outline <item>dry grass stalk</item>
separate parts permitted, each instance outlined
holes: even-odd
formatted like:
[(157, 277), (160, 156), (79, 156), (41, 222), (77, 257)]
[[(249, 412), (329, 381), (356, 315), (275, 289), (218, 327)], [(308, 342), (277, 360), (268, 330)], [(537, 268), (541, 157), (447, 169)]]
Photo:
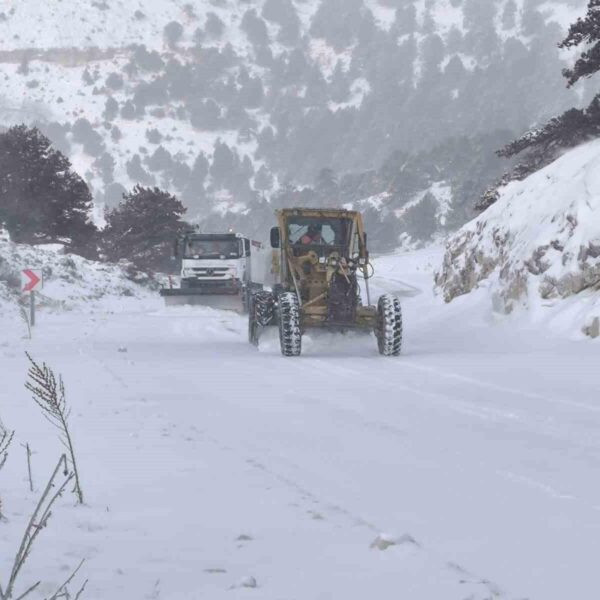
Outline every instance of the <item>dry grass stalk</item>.
[(28, 475), (29, 487), (31, 492), (33, 492), (34, 488), (32, 474), (31, 460), (32, 452), (28, 442), (25, 444), (21, 444), (22, 447), (25, 448), (27, 460)]
[[(19, 548), (14, 558), (6, 589), (0, 584), (0, 600), (12, 600), (13, 596), (15, 585), (20, 572), (31, 553), (34, 544), (38, 536), (47, 525), (52, 513), (52, 507), (64, 491), (74, 476), (68, 469), (67, 456), (63, 454), (59, 460), (33, 513), (24, 532)], [(39, 582), (30, 587), (14, 600), (20, 600), (38, 588)]]
[(28, 310), (23, 306), (20, 306), (20, 315), (22, 320), (25, 324), (27, 329), (27, 339), (31, 340), (32, 338), (32, 334), (30, 318)]
[[(8, 450), (11, 444), (14, 437), (14, 431), (12, 432), (6, 431), (0, 422), (0, 471), (4, 466), (8, 458)], [(3, 508), (2, 499), (0, 496), (0, 522), (3, 518)]]
[[(71, 600), (71, 595), (68, 589), (69, 585), (72, 581), (81, 568), (85, 561), (86, 560), (82, 559), (79, 564), (70, 575), (64, 583), (60, 585), (58, 589), (46, 600), (57, 600), (63, 598), (66, 600)], [(88, 581), (87, 578), (83, 583), (79, 590), (73, 598), (73, 600), (78, 600), (83, 593), (87, 585)]]
[(11, 444), (14, 437), (14, 431), (10, 432), (4, 429), (0, 423), (0, 470), (4, 466), (8, 457), (8, 450)]
[(45, 363), (37, 364), (27, 352), (26, 354), (31, 364), (28, 373), (28, 379), (25, 386), (32, 394), (34, 400), (41, 409), (45, 418), (60, 431), (60, 439), (67, 451), (70, 464), (73, 470), (75, 483), (74, 490), (80, 504), (83, 504), (84, 500), (72, 439), (68, 425), (70, 410), (67, 405), (65, 395), (65, 390), (62, 377), (56, 378), (52, 370)]

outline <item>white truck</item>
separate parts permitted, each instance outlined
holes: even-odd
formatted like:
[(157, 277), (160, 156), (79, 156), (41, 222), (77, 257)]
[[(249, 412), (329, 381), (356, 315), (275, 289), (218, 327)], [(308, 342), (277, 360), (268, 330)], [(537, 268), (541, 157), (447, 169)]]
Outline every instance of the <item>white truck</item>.
[(180, 287), (171, 285), (162, 289), (161, 293), (168, 305), (195, 304), (246, 312), (250, 293), (270, 284), (271, 270), (271, 253), (264, 244), (237, 233), (211, 234), (188, 232), (176, 239), (174, 255), (181, 260)]

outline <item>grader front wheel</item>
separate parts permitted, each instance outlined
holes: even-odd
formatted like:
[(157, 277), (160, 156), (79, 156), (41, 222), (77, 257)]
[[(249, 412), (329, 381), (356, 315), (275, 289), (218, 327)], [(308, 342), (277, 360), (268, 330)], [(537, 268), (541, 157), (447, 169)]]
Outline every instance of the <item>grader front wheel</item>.
[(250, 295), (248, 303), (248, 342), (254, 346), (258, 347), (259, 341), (258, 329), (259, 325), (257, 319), (255, 301), (254, 295)]
[(281, 352), (283, 356), (290, 357), (295, 357), (300, 356), (302, 344), (301, 319), (300, 314), (301, 310), (298, 298), (296, 294), (292, 292), (285, 292), (280, 294), (278, 299), (279, 309), (279, 328)]
[(379, 299), (378, 306), (377, 323), (375, 332), (378, 344), (379, 353), (384, 356), (398, 356), (401, 354), (403, 333), (402, 314), (401, 307), (399, 299), (391, 295), (387, 294)]

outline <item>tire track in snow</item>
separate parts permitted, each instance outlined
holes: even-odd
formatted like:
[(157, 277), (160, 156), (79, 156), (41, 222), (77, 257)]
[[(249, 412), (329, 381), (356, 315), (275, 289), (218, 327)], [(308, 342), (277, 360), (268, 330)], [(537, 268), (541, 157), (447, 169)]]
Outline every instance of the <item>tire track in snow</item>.
[[(474, 400), (469, 400), (447, 392), (441, 393), (400, 383), (395, 380), (391, 383), (383, 383), (382, 380), (387, 373), (385, 368), (373, 361), (369, 363), (368, 390), (390, 397), (390, 393), (400, 391), (408, 395), (401, 399), (421, 398), (428, 401), (427, 409), (433, 410), (433, 405), (466, 417), (474, 418), (482, 422), (500, 424), (518, 432), (544, 436), (563, 443), (567, 442), (573, 447), (594, 458), (600, 454), (600, 440), (594, 433), (589, 436), (575, 439), (566, 433), (563, 422), (548, 420), (547, 415), (529, 412), (518, 408), (505, 409), (494, 406), (484, 405), (487, 397), (481, 396)], [(440, 372), (436, 369), (414, 364), (401, 357), (393, 366), (400, 368), (405, 368), (424, 373), (429, 377), (440, 375), (440, 381), (445, 378), (463, 383), (477, 382), (482, 389), (501, 394), (510, 392), (514, 395), (525, 399), (550, 401), (545, 395), (510, 388), (448, 372)], [(341, 376), (340, 380), (362, 374), (355, 369), (342, 366), (333, 361), (319, 358), (310, 358), (311, 363), (319, 364), (318, 370), (326, 369)], [(594, 412), (600, 412), (600, 408), (566, 400), (556, 404), (585, 409), (589, 408)], [(295, 367), (305, 371), (315, 372), (315, 366), (308, 363), (309, 356), (306, 361), (298, 361)], [(371, 422), (383, 430), (390, 427), (383, 423)], [(360, 412), (352, 411), (368, 425), (368, 422)], [(333, 404), (325, 398), (320, 398), (331, 406)], [(496, 394), (494, 402), (500, 398)]]
[(394, 294), (400, 297), (409, 298), (415, 297), (423, 293), (422, 289), (403, 281), (382, 276), (376, 275), (370, 279), (377, 288), (385, 293), (389, 293)]
[(418, 365), (413, 362), (405, 361), (399, 361), (398, 366), (401, 368), (405, 368), (419, 371), (442, 378), (451, 379), (459, 382), (484, 388), (496, 392), (518, 396), (529, 399), (540, 400), (549, 403), (563, 405), (569, 407), (596, 413), (600, 413), (600, 405), (597, 406), (562, 398), (550, 397), (546, 395), (533, 392), (529, 392), (467, 376), (456, 373), (444, 371), (423, 365)]
[[(324, 514), (331, 513), (343, 516), (348, 522), (348, 527), (362, 527), (372, 535), (378, 536), (389, 528), (382, 528), (358, 515), (340, 503), (323, 501), (320, 495), (310, 488), (289, 476), (288, 470), (284, 471), (274, 468), (268, 464), (272, 455), (272, 450), (265, 447), (258, 448), (255, 443), (251, 449), (247, 446), (235, 448), (211, 435), (206, 435), (205, 440), (213, 444), (222, 452), (234, 453), (238, 460), (242, 461), (269, 477), (279, 484), (299, 495), (301, 502), (311, 501), (313, 510), (317, 505)], [(408, 540), (418, 552), (425, 553), (438, 564), (440, 569), (446, 569), (458, 575), (460, 584), (483, 588), (483, 596), (468, 595), (468, 600), (491, 600), (491, 598), (509, 598), (503, 592), (501, 587), (491, 580), (478, 576), (459, 565), (443, 558), (436, 552), (426, 548), (411, 535), (407, 533), (397, 537), (402, 540)], [(279, 455), (277, 459), (286, 463), (291, 470), (304, 470), (302, 466)], [(316, 513), (304, 506), (306, 514), (315, 518), (315, 513), (321, 517), (321, 513)], [(244, 458), (251, 454), (261, 454), (263, 458)]]
[[(561, 431), (560, 427), (552, 427), (544, 421), (544, 430), (531, 427), (528, 420), (514, 413), (482, 407), (473, 407), (472, 403), (461, 401), (449, 395), (426, 391), (394, 382), (393, 388), (435, 402), (436, 407), (440, 406), (464, 416), (475, 418), (483, 422), (504, 423), (529, 434), (533, 433), (561, 441), (567, 440), (572, 446), (596, 460), (600, 452), (600, 444), (586, 443), (563, 436), (558, 435)], [(358, 410), (342, 407), (325, 397), (319, 397), (319, 403), (328, 405), (336, 417), (343, 417), (346, 422), (362, 425), (366, 430), (370, 430), (378, 434), (385, 433), (406, 441), (408, 435), (406, 431), (381, 420), (368, 419)], [(582, 498), (568, 491), (558, 492), (548, 483), (521, 474), (498, 470), (495, 475), (516, 485), (524, 486), (540, 491), (556, 500), (575, 501), (587, 509), (597, 509), (597, 500)], [(340, 375), (356, 374), (355, 370), (318, 359), (312, 359), (311, 363), (326, 363), (330, 372)], [(373, 398), (377, 397), (376, 391), (385, 395), (390, 393), (390, 386), (377, 379), (370, 386)], [(315, 371), (314, 364), (299, 361), (296, 365), (302, 371)], [(432, 405), (426, 405), (426, 409), (433, 410)]]

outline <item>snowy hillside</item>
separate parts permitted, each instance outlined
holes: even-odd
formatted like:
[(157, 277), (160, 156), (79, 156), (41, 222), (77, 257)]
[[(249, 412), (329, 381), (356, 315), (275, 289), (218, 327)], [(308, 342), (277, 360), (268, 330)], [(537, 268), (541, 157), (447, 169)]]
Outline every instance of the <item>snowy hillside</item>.
[(437, 284), (448, 302), (481, 286), (493, 300), (495, 309), (502, 312), (511, 312), (521, 305), (528, 306), (537, 318), (551, 317), (557, 327), (574, 334), (584, 331), (593, 336), (599, 336), (598, 322), (600, 316), (600, 141), (596, 140), (568, 152), (551, 165), (520, 182), (512, 182), (500, 191), (500, 200), (478, 218), (461, 229), (448, 243), (442, 269), (437, 276)]
[[(524, 3), (507, 0), (490, 1), (482, 11), (479, 2), (359, 0), (224, 0), (187, 2), (183, 0), (48, 2), (9, 0), (0, 11), (1, 58), (4, 78), (0, 78), (0, 115), (2, 123), (36, 122), (70, 157), (76, 170), (89, 182), (98, 203), (113, 205), (136, 183), (160, 185), (184, 198), (192, 216), (204, 221), (211, 215), (224, 224), (243, 217), (255, 228), (258, 220), (249, 214), (263, 196), (272, 197), (289, 185), (313, 185), (321, 169), (332, 168), (340, 186), (322, 190), (317, 202), (381, 197), (381, 209), (398, 224), (389, 241), (392, 248), (402, 230), (419, 237), (402, 215), (402, 208), (436, 185), (451, 187), (451, 206), (469, 206), (502, 169), (501, 160), (466, 175), (457, 166), (417, 184), (386, 173), (372, 175), (396, 150), (428, 152), (449, 139), (509, 129), (513, 135), (574, 103), (563, 87), (559, 70), (567, 56), (559, 54), (556, 45), (566, 27), (580, 12), (585, 0)], [(461, 224), (469, 213), (461, 207), (455, 218)], [(472, 153), (492, 151), (472, 145)], [(278, 201), (292, 202), (288, 193)]]
[(20, 274), (23, 269), (41, 269), (44, 276), (43, 288), (37, 292), (38, 309), (43, 312), (59, 312), (70, 310), (93, 312), (98, 310), (119, 312), (125, 310), (132, 305), (139, 306), (153, 300), (157, 294), (157, 283), (149, 280), (147, 276), (126, 265), (121, 266), (90, 261), (76, 255), (64, 254), (61, 245), (33, 246), (14, 243), (0, 239), (0, 313), (4, 315), (3, 324), (5, 328), (17, 329), (22, 328), (19, 306), (25, 300), (20, 291)]

